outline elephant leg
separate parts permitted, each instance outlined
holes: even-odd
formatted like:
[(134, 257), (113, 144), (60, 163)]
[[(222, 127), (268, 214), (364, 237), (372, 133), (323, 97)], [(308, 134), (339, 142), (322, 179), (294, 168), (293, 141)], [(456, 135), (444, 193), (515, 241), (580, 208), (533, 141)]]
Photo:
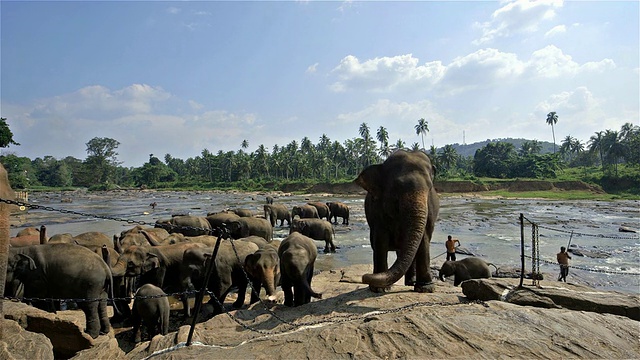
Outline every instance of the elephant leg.
[(246, 296), (247, 284), (248, 286), (246, 279), (245, 280), (238, 284), (237, 300), (233, 303), (233, 307), (237, 309), (242, 307), (244, 304)]
[(78, 305), (85, 314), (86, 323), (86, 327), (85, 332), (93, 338), (97, 338), (100, 333), (100, 321), (98, 315), (98, 309), (99, 305), (97, 301), (93, 301), (89, 302), (83, 302)]
[[(415, 285), (416, 281), (416, 258), (414, 258), (414, 259), (409, 267), (406, 272), (404, 278), (404, 284), (407, 286), (411, 286)], [(397, 253), (398, 257), (401, 257), (405, 255), (402, 252), (398, 251)]]
[(284, 293), (284, 305), (290, 307), (294, 305), (294, 295), (292, 289), (292, 285), (289, 277), (282, 274), (281, 279), (281, 287)]
[(111, 326), (107, 310), (107, 306), (106, 293), (104, 299), (99, 301), (98, 310), (98, 315), (100, 319), (100, 333), (101, 335), (108, 334), (111, 330)]
[(299, 306), (304, 304), (307, 296), (306, 292), (302, 286), (298, 284), (295, 284), (293, 290), (294, 306)]
[(259, 301), (259, 296), (261, 289), (262, 285), (262, 281), (259, 279), (252, 281), (252, 288), (251, 295), (250, 304), (252, 304)]
[(414, 287), (414, 291), (424, 293), (433, 293), (435, 290), (435, 285), (432, 278), (430, 268), (430, 246), (429, 242), (423, 239), (423, 240), (419, 246), (416, 256), (414, 260), (415, 265), (416, 277)]
[[(386, 271), (388, 268), (388, 261), (387, 257), (388, 253), (386, 249), (384, 250), (374, 248), (373, 250), (374, 268), (373, 273), (378, 273)], [(390, 287), (376, 287), (370, 285), (369, 288), (372, 292), (379, 293), (383, 293), (390, 290)]]
[(141, 319), (140, 315), (137, 310), (132, 313), (133, 332), (134, 342), (136, 343), (141, 342)]

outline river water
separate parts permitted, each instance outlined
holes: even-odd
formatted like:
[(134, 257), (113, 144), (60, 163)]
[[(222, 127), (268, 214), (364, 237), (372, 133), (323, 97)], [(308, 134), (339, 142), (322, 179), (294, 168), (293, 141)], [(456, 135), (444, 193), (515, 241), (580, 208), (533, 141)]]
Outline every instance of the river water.
[[(481, 257), (503, 269), (520, 268), (521, 248), (520, 214), (524, 215), (524, 227), (526, 270), (531, 271), (532, 222), (538, 224), (540, 268), (546, 279), (556, 279), (558, 271), (555, 256), (561, 246), (569, 246), (573, 253), (568, 281), (592, 286), (596, 288), (640, 294), (640, 241), (637, 233), (618, 232), (621, 225), (640, 230), (640, 201), (571, 201), (492, 199), (475, 196), (449, 196), (441, 198), (441, 210), (431, 245), (432, 265), (439, 266), (444, 260), (444, 242), (448, 234), (460, 240), (462, 249), (466, 252)], [(11, 237), (25, 227), (46, 225), (48, 237), (59, 233), (79, 234), (90, 231), (99, 231), (111, 236), (134, 226), (129, 220), (153, 226), (156, 220), (169, 218), (173, 214), (188, 214), (201, 216), (228, 208), (249, 208), (261, 214), (266, 194), (257, 193), (193, 191), (187, 192), (125, 191), (97, 193), (78, 191), (69, 193), (31, 193), (29, 202), (44, 208), (30, 209), (25, 213), (11, 216)], [(342, 201), (351, 207), (350, 225), (335, 224), (337, 252), (333, 254), (323, 254), (324, 243), (318, 242), (319, 253), (316, 268), (322, 270), (336, 269), (352, 264), (372, 264), (372, 253), (369, 241), (369, 231), (364, 212), (364, 196), (320, 194), (297, 195), (272, 193), (276, 201), (290, 207), (310, 201)], [(275, 227), (275, 238), (284, 238), (288, 233), (288, 227)], [(158, 203), (154, 210), (149, 205), (153, 202)], [(61, 202), (68, 198), (73, 202)], [(466, 255), (458, 255), (459, 260)], [(394, 257), (391, 253), (390, 264)]]

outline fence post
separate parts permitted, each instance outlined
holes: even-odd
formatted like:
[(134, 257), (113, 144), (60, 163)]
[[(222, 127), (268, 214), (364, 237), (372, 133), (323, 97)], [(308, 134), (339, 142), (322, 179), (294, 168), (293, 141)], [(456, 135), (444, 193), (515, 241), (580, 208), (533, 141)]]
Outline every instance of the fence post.
[(206, 276), (202, 286), (196, 297), (193, 319), (186, 343), (186, 347), (191, 345), (193, 335), (198, 318), (204, 296), (205, 291), (206, 291), (213, 267), (215, 266), (215, 259), (217, 255), (220, 245), (226, 233), (226, 229), (222, 229), (219, 235), (211, 255), (208, 259), (205, 269)]
[(525, 241), (524, 232), (524, 217), (522, 213), (520, 213), (520, 221), (521, 243), (521, 268), (520, 277), (519, 288), (523, 287), (523, 283), (525, 268), (525, 254), (524, 245)]

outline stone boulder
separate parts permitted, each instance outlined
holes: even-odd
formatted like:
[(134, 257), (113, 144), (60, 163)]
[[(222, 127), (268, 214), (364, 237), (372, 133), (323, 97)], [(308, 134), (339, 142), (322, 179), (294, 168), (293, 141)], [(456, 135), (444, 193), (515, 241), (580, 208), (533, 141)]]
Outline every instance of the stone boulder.
[(95, 346), (77, 353), (72, 359), (80, 360), (87, 359), (113, 360), (117, 360), (125, 358), (125, 352), (120, 347), (117, 339), (104, 336), (97, 338)]
[(5, 319), (13, 320), (20, 326), (28, 331), (42, 334), (48, 338), (53, 346), (53, 350), (57, 358), (68, 358), (75, 355), (78, 352), (93, 347), (98, 339), (109, 336), (113, 338), (113, 334), (101, 336), (94, 340), (84, 332), (86, 325), (85, 314), (79, 310), (73, 310), (59, 311), (55, 313), (44, 311), (23, 303), (15, 302), (5, 302), (3, 309)]
[(54, 359), (54, 355), (52, 343), (45, 335), (33, 332), (27, 331), (20, 326), (17, 322), (6, 319), (0, 319), (1, 325), (3, 329), (3, 337), (0, 341), (0, 359), (5, 359), (9, 360), (16, 359), (37, 359), (41, 360)]
[(541, 281), (539, 286), (528, 285), (518, 289), (519, 281), (512, 279), (493, 279), (475, 279), (466, 281), (461, 284), (463, 294), (471, 300), (485, 301), (490, 300), (503, 300), (514, 304), (548, 308), (561, 308), (573, 310), (612, 314), (624, 316), (634, 320), (640, 321), (640, 296), (636, 295), (609, 291), (597, 291), (592, 288), (580, 285), (556, 282)]

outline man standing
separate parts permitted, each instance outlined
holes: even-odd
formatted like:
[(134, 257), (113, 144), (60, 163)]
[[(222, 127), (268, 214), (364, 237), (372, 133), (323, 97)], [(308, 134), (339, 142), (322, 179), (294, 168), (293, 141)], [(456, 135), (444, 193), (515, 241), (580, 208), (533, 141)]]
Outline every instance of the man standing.
[[(455, 261), (456, 259), (455, 251), (456, 247), (461, 245), (458, 239), (453, 239), (451, 235), (449, 235), (447, 240), (445, 244), (446, 246), (447, 252), (447, 256), (446, 260), (448, 261), (450, 260)], [(457, 243), (457, 246), (455, 244)]]
[(566, 282), (566, 276), (568, 275), (569, 269), (569, 259), (572, 259), (566, 251), (566, 249), (564, 246), (560, 248), (560, 252), (558, 253), (557, 254), (557, 260), (560, 265), (560, 274), (558, 278), (558, 281), (562, 281)]

